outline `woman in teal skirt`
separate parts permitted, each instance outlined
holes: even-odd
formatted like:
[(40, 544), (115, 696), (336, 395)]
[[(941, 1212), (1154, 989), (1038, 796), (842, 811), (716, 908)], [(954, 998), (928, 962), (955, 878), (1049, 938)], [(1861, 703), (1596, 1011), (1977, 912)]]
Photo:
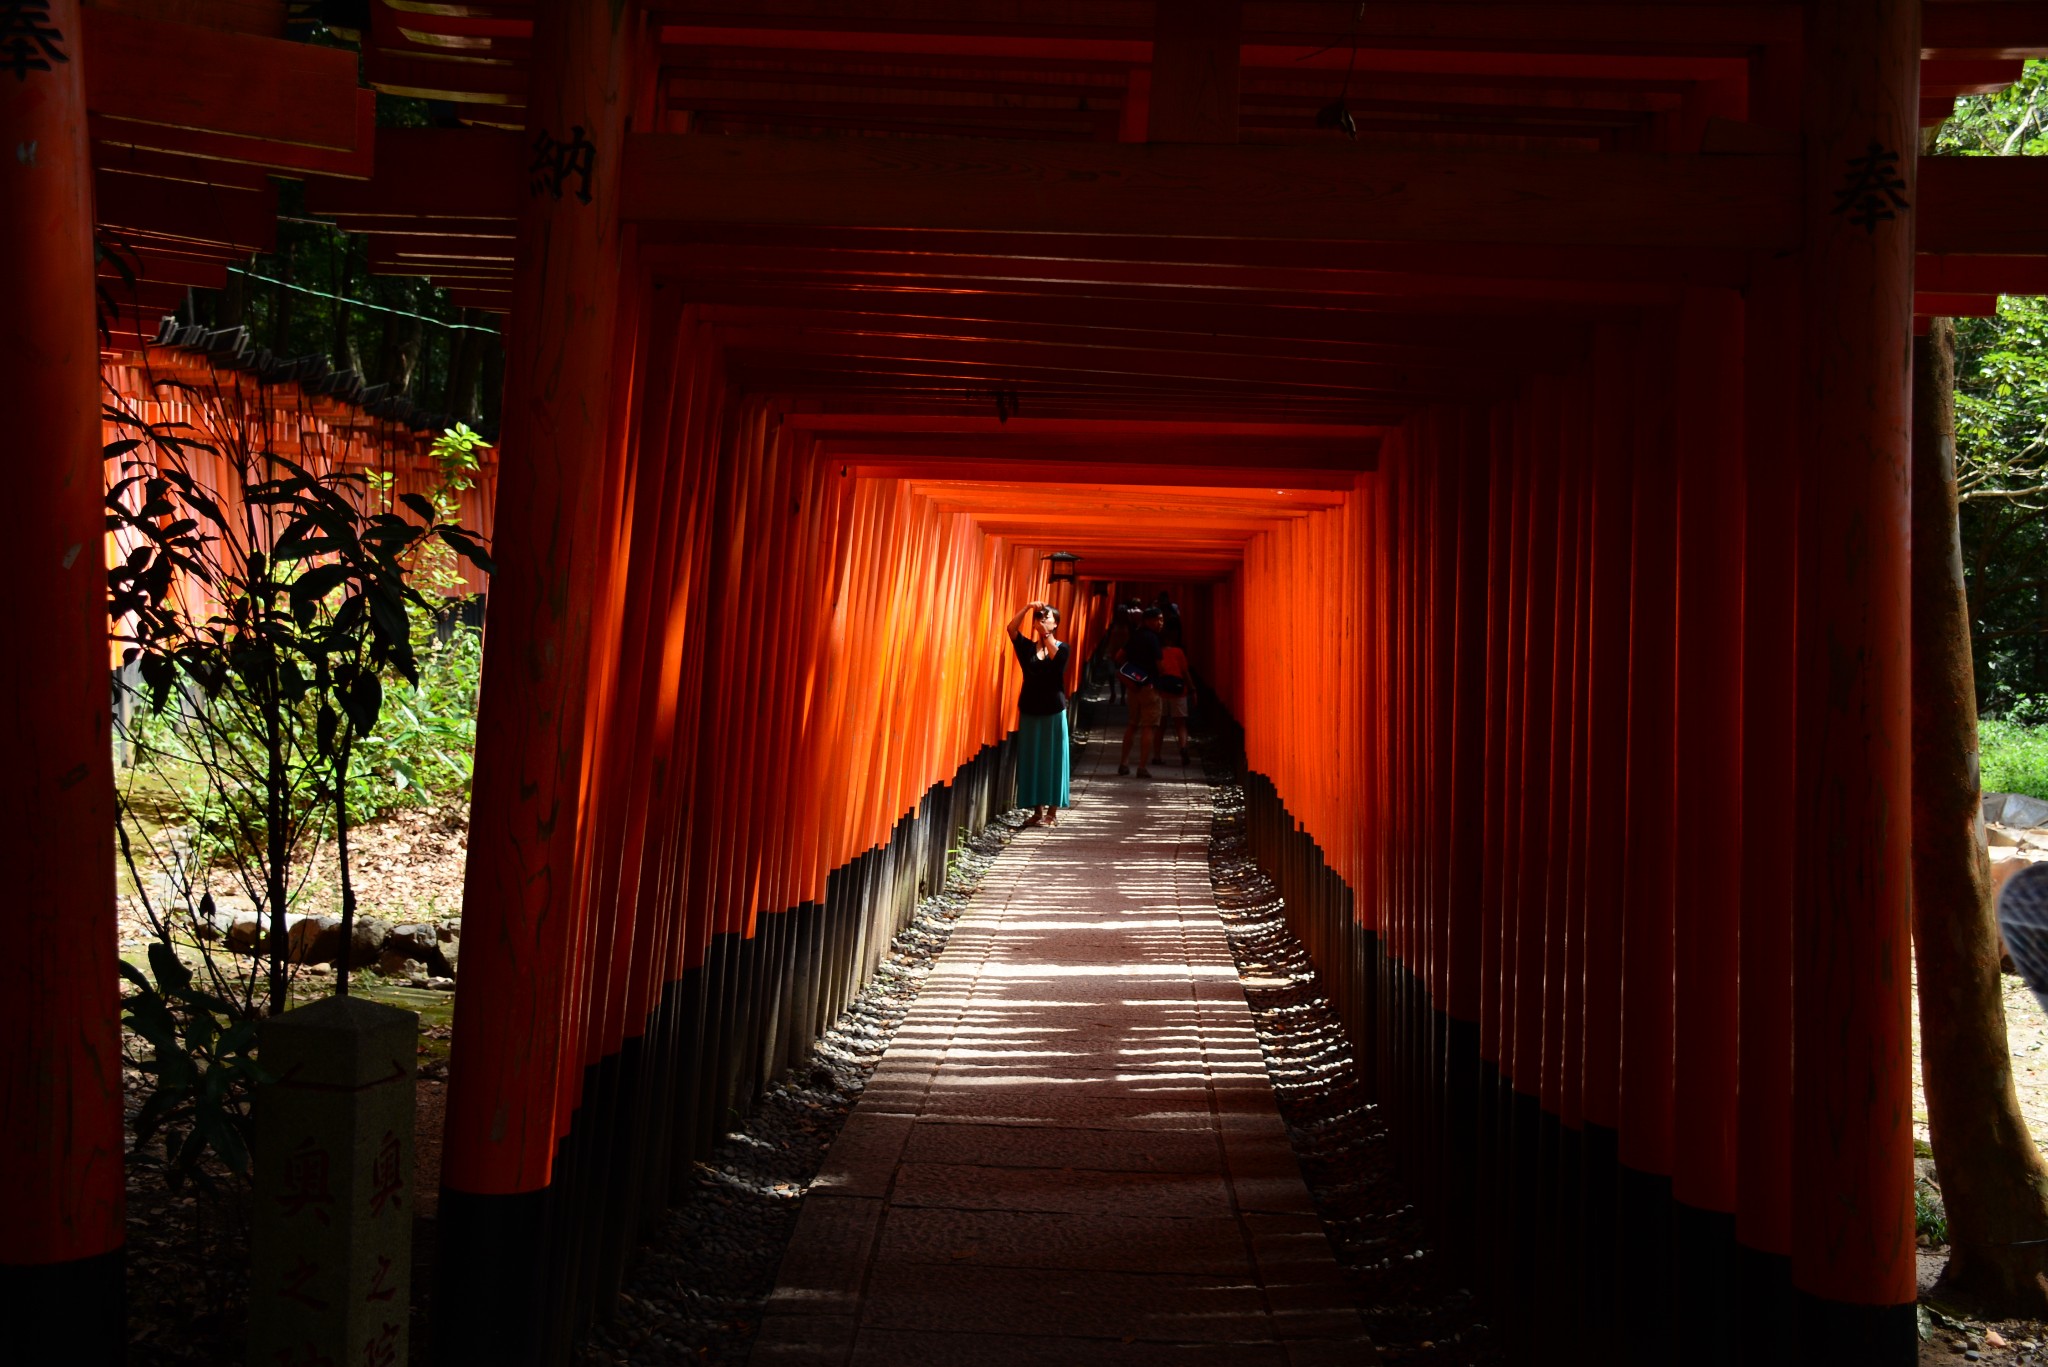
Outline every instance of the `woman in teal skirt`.
[(1010, 641), (1023, 670), (1017, 762), (1018, 805), (1034, 809), (1034, 824), (1057, 825), (1057, 810), (1070, 806), (1070, 765), (1065, 678), (1070, 646), (1056, 639), (1059, 611), (1046, 603), (1033, 601), (1020, 610), (1009, 626)]

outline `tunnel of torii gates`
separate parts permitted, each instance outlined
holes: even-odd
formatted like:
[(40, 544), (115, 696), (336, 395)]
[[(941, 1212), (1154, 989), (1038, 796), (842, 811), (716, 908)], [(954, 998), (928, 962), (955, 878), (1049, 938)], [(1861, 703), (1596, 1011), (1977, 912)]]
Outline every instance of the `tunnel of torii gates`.
[[(509, 364), (432, 1313), (442, 1362), (553, 1363), (614, 1298), (633, 1245), (714, 1135), (849, 999), (964, 827), (1004, 807), (1015, 682), (999, 624), (1045, 586), (1048, 552), (1085, 557), (1065, 601), (1088, 648), (1111, 584), (1174, 587), (1210, 694), (1242, 728), (1252, 824), (1396, 1131), (1417, 1196), (1523, 1346), (1589, 1359), (1722, 1342), (1735, 1325), (1820, 1360), (1904, 1364), (1914, 1353), (1908, 924), (1908, 425), (1914, 321), (2048, 288), (2048, 162), (1918, 158), (1920, 129), (2048, 49), (2048, 4), (1865, 0), (1699, 4), (1070, 0), (472, 0), (368, 4), (360, 54), (289, 41), (282, 0), (0, 2), (0, 381), (15, 649), (0, 749), (5, 1125), (0, 1264), (9, 1339), (111, 1363), (122, 1345), (123, 1151), (96, 384), (103, 351), (141, 348), (167, 306), (275, 239), (275, 176), (305, 180), (305, 212), (370, 235), (372, 263), (504, 314)], [(144, 269), (96, 334), (94, 228), (118, 229)], [(452, 102), (450, 127), (376, 128), (364, 86)]]

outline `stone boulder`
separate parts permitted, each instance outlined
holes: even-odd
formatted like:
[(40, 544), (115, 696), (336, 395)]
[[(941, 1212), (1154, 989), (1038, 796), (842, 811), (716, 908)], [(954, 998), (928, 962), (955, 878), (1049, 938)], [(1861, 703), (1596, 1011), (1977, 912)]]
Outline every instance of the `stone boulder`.
[[(343, 956), (341, 918), (333, 916), (308, 916), (300, 919), (288, 929), (288, 956), (291, 963), (304, 965), (330, 965), (339, 963)], [(369, 967), (378, 961), (388, 929), (384, 923), (375, 918), (359, 916), (354, 921), (347, 960), (350, 968)]]
[(328, 964), (334, 962), (340, 945), (340, 918), (331, 916), (303, 916), (288, 919), (287, 944), (287, 961), (296, 965)]
[(375, 966), (376, 972), (387, 978), (424, 981), (427, 975), (425, 966), (401, 953), (387, 949), (380, 954)]
[(2010, 827), (2024, 829), (2048, 825), (2048, 801), (2021, 794), (2010, 794), (2006, 796), (1999, 823)]
[(429, 924), (415, 923), (395, 927), (385, 938), (381, 948), (387, 953), (395, 953), (423, 966), (425, 972), (432, 976), (450, 976), (453, 972), (453, 940), (444, 940), (441, 928)]
[(1984, 793), (1981, 798), (1983, 819), (1987, 824), (2003, 823), (2005, 805), (2010, 795), (2003, 793)]
[(349, 964), (351, 968), (370, 967), (378, 962), (389, 931), (387, 924), (377, 918), (358, 915), (353, 920)]

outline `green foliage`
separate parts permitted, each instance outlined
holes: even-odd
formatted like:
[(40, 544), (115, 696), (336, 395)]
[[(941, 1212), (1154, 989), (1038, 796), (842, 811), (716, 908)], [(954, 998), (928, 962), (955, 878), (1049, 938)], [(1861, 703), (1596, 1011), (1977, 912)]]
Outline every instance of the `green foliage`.
[(1984, 791), (2020, 793), (2048, 800), (2048, 700), (2036, 694), (2009, 699), (2006, 717), (1982, 719), (1979, 728), (1980, 764)]
[[(2001, 715), (2024, 695), (2048, 691), (2048, 487), (2048, 299), (2005, 296), (1993, 318), (1956, 319), (1956, 423), (1960, 527), (1969, 595), (1980, 707), (1989, 716)], [(1960, 100), (1936, 139), (1938, 155), (2048, 155), (2048, 63), (2029, 62), (2021, 80), (2003, 92)]]
[(1936, 148), (1942, 155), (2048, 155), (2048, 63), (2028, 61), (2020, 79), (2006, 89), (1991, 94), (1960, 99), (1939, 132)]
[(249, 1167), (250, 1097), (255, 1085), (266, 1080), (254, 1060), (255, 1026), (242, 1006), (199, 988), (194, 974), (167, 942), (150, 945), (148, 975), (124, 960), (120, 969), (131, 990), (123, 996), (124, 1022), (148, 1050), (129, 1062), (154, 1080), (134, 1124), (137, 1151), (161, 1134), (167, 1179), (174, 1189), (189, 1179), (211, 1184), (203, 1161), (210, 1153), (235, 1176), (245, 1175)]
[[(176, 825), (198, 840), (197, 862), (223, 858), (273, 929), (266, 948), (271, 1010), (282, 1010), (286, 985), (282, 920), (330, 818), (339, 849), (344, 933), (354, 911), (346, 842), (358, 742), (377, 733), (389, 681), (421, 690), (421, 636), (412, 608), (433, 609), (408, 576), (423, 547), (436, 546), (490, 568), (475, 534), (442, 516), (437, 501), (413, 493), (398, 497), (404, 512), (378, 511), (364, 476), (341, 467), (321, 475), (270, 449), (245, 402), (192, 389), (189, 401), (214, 408), (211, 441), (184, 425), (151, 424), (116, 404), (106, 420), (125, 435), (104, 450), (115, 475), (106, 502), (109, 525), (129, 554), (109, 572), (109, 611), (125, 663), (140, 676), (149, 713), (172, 724), (123, 730), (123, 738), (167, 779), (158, 790)], [(189, 914), (208, 881), (151, 841), (153, 863), (184, 875), (180, 894)], [(162, 939), (171, 930), (152, 909)], [(146, 880), (130, 861), (138, 891)]]
[(376, 730), (359, 737), (352, 760), (351, 819), (361, 821), (407, 806), (429, 806), (463, 797), (469, 792), (475, 737), (475, 725), (482, 650), (482, 632), (458, 623), (442, 640), (431, 618), (416, 620), (415, 654), (420, 663), (418, 685), (388, 690), (384, 720)]
[[(124, 963), (126, 1023), (147, 1049), (134, 1065), (152, 1079), (136, 1121), (137, 1148), (161, 1135), (170, 1180), (206, 1179), (209, 1153), (234, 1174), (246, 1173), (259, 972), (268, 980), (267, 1009), (283, 1010), (289, 977), (282, 918), (305, 884), (317, 845), (331, 829), (339, 856), (344, 944), (354, 915), (346, 836), (353, 819), (426, 793), (467, 787), (479, 645), (476, 631), (436, 634), (436, 608), (409, 579), (424, 549), (490, 566), (478, 539), (443, 512), (457, 501), (444, 485), (430, 498), (406, 493), (392, 512), (363, 475), (342, 468), (320, 475), (271, 449), (248, 421), (251, 405), (194, 391), (187, 397), (213, 414), (214, 441), (183, 425), (154, 425), (116, 405), (105, 416), (123, 436), (103, 449), (111, 475), (106, 524), (129, 553), (107, 573), (113, 635), (145, 695), (143, 709), (122, 708), (117, 730), (132, 759), (116, 828), (134, 890), (155, 932), (148, 975)], [(245, 968), (213, 948), (220, 931), (210, 883), (225, 866), (272, 930)], [(451, 432), (450, 480), (473, 468), (477, 443)], [(207, 984), (179, 956), (180, 943), (192, 947)]]
[(1924, 1238), (1930, 1247), (1940, 1247), (1948, 1244), (1948, 1231), (1945, 1209), (1939, 1191), (1923, 1178), (1914, 1184), (1915, 1227), (1917, 1237)]
[(431, 443), (430, 452), (442, 477), (435, 496), (444, 517), (453, 517), (457, 510), (457, 495), (474, 487), (476, 474), (481, 465), (481, 456), (490, 446), (481, 436), (459, 420)]

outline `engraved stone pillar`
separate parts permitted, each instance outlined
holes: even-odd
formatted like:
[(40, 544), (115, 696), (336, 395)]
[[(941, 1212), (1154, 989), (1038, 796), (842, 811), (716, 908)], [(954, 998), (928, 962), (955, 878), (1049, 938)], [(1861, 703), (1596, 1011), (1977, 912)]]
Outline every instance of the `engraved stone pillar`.
[(417, 1015), (356, 997), (333, 997), (262, 1023), (258, 1062), (273, 1080), (259, 1090), (256, 1105), (249, 1362), (255, 1367), (404, 1367), (410, 1304)]

